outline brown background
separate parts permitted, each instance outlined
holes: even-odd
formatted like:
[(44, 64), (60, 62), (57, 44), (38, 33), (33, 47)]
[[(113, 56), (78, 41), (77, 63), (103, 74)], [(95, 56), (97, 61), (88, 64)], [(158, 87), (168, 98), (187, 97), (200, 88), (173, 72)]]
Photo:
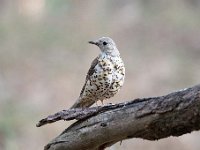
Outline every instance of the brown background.
[[(117, 44), (126, 66), (126, 79), (122, 90), (113, 98), (106, 102), (116, 103), (140, 97), (159, 96), (182, 88), (191, 86), (200, 83), (200, 15), (200, 1), (196, 0), (173, 0), (169, 1), (163, 0), (128, 0), (124, 1), (120, 0), (99, 0), (95, 1), (91, 0), (20, 0), (13, 1), (9, 0), (0, 0), (0, 149), (5, 150), (37, 150), (42, 149), (45, 144), (72, 123), (62, 121), (39, 128), (34, 127), (38, 120), (47, 115), (55, 112), (59, 110), (69, 108), (77, 98), (84, 83), (86, 73), (89, 68), (91, 62), (99, 52), (98, 48), (92, 45), (87, 44), (88, 40), (96, 39), (102, 36), (109, 36), (113, 38)], [(130, 150), (134, 149), (141, 150), (180, 150), (200, 150), (200, 132), (194, 132), (177, 138), (172, 137), (165, 139), (153, 142), (140, 139), (134, 139), (123, 141), (121, 147), (119, 142), (110, 148), (110, 150)]]

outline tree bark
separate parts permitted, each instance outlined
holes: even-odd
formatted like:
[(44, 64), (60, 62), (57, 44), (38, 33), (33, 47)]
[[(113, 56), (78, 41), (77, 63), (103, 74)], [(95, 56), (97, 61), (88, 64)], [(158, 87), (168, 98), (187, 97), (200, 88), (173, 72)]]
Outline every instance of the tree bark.
[(45, 146), (45, 150), (100, 150), (110, 146), (119, 141), (132, 138), (140, 138), (150, 140), (156, 140), (172, 136), (179, 136), (200, 129), (200, 85), (198, 85), (193, 87), (174, 92), (164, 96), (157, 97), (136, 99), (128, 102), (100, 107), (94, 107), (83, 110), (79, 109), (68, 110), (59, 112), (44, 119), (39, 122), (38, 126), (57, 121), (62, 119), (66, 120), (75, 119), (79, 120), (73, 124), (64, 131), (57, 137)]

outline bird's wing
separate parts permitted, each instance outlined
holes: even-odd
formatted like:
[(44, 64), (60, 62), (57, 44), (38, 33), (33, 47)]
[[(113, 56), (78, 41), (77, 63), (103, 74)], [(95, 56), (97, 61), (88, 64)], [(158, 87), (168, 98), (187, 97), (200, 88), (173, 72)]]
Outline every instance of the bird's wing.
[(88, 101), (83, 103), (83, 101), (81, 101), (81, 97), (84, 92), (85, 88), (86, 85), (88, 80), (90, 80), (90, 78), (93, 74), (95, 71), (95, 67), (98, 63), (98, 57), (96, 57), (91, 64), (90, 70), (89, 68), (87, 75), (86, 76), (85, 83), (80, 93), (80, 95), (78, 99), (71, 108), (85, 107), (89, 107), (94, 104), (94, 101)]
[(98, 57), (96, 57), (91, 64), (90, 69), (89, 68), (88, 72), (86, 76), (85, 83), (80, 93), (80, 97), (83, 93), (87, 82), (95, 71), (95, 67), (98, 63)]

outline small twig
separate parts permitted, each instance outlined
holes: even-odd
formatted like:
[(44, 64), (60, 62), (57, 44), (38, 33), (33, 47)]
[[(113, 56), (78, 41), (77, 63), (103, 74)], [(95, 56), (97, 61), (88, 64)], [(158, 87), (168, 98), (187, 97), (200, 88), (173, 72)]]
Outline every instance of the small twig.
[(77, 108), (75, 109), (63, 110), (56, 113), (52, 115), (50, 115), (47, 117), (39, 121), (36, 125), (38, 127), (51, 123), (61, 120), (71, 120), (76, 119), (78, 120), (88, 117), (97, 113), (101, 110), (103, 110), (99, 107), (93, 107), (91, 108), (85, 109), (81, 109)]

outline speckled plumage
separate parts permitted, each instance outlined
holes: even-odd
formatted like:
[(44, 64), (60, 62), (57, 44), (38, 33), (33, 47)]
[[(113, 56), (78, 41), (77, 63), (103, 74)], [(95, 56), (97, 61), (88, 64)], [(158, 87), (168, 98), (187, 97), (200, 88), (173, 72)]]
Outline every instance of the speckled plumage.
[(119, 91), (122, 86), (124, 82), (125, 73), (125, 69), (124, 64), (121, 58), (118, 50), (114, 42), (111, 38), (106, 37), (102, 37), (96, 41), (90, 41), (89, 43), (97, 45), (100, 48), (101, 52), (98, 57), (94, 59), (89, 70), (87, 74), (85, 83), (82, 89), (79, 97), (75, 104), (71, 107), (73, 108), (83, 107), (89, 107), (97, 101), (99, 100), (103, 101), (104, 100), (112, 97)]

